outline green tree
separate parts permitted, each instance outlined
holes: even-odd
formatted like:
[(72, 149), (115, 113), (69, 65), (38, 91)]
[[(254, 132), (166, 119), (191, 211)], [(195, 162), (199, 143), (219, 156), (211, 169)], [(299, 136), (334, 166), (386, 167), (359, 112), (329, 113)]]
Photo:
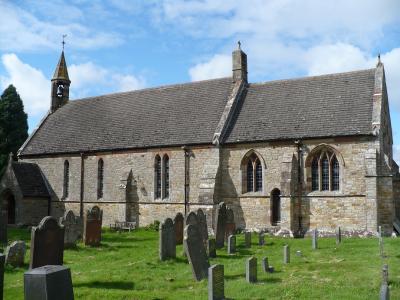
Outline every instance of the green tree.
[(23, 103), (16, 89), (13, 85), (9, 85), (5, 90), (1, 96), (0, 103), (0, 176), (3, 173), (8, 160), (9, 153), (11, 152), (15, 155), (18, 150), (27, 138), (28, 136), (28, 130), (27, 115), (24, 111)]

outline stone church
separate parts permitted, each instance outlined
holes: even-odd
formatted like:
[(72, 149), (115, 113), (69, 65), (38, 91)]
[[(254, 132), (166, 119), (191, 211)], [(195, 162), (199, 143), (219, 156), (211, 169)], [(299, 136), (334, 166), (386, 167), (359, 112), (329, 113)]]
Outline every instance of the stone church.
[(290, 230), (294, 235), (302, 236), (314, 228), (330, 233), (338, 226), (350, 233), (375, 233), (380, 225), (386, 234), (392, 234), (396, 219), (400, 219), (400, 180), (399, 169), (392, 156), (392, 133), (384, 66), (379, 59), (376, 68), (343, 73), (258, 83), (248, 83), (247, 56), (239, 47), (232, 54), (232, 77), (178, 84), (69, 101), (70, 80), (63, 51), (53, 76), (49, 111), (18, 152), (18, 160), (10, 158), (7, 170), (1, 181), (0, 198), (9, 223), (24, 224), (35, 224), (45, 215), (61, 216), (68, 208), (81, 215), (95, 204), (103, 209), (103, 227), (116, 221), (137, 221), (141, 227), (156, 221), (201, 208), (205, 211), (210, 226), (218, 203), (224, 202), (233, 209), (237, 227), (251, 229)]

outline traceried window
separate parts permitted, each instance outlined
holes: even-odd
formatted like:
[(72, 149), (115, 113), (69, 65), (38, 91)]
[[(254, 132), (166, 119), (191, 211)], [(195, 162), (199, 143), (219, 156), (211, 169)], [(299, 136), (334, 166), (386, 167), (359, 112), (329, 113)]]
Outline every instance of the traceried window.
[(104, 163), (103, 159), (99, 159), (98, 163), (98, 167), (97, 186), (97, 198), (99, 199), (103, 198), (104, 180)]
[(168, 155), (164, 155), (163, 160), (164, 167), (163, 182), (163, 198), (169, 198), (169, 187), (170, 189), (169, 182), (169, 159)]
[(320, 151), (313, 156), (311, 164), (311, 187), (312, 191), (338, 191), (340, 188), (340, 165), (338, 160), (334, 152), (328, 149), (324, 149)]
[(155, 158), (155, 198), (161, 198), (161, 159), (159, 155), (158, 154)]
[(69, 194), (69, 164), (68, 160), (65, 160), (64, 163), (64, 170), (63, 187), (63, 198), (68, 198)]
[(257, 159), (256, 162), (256, 178), (255, 191), (262, 191), (262, 168), (261, 163), (259, 159)]
[(253, 190), (254, 180), (253, 163), (250, 159), (247, 164), (247, 192), (252, 192)]
[(258, 192), (262, 191), (263, 187), (263, 170), (261, 162), (257, 155), (253, 153), (253, 154), (249, 156), (243, 164), (245, 168), (244, 172), (245, 176), (246, 177), (242, 179), (246, 182), (245, 187), (246, 188), (245, 192)]
[(322, 186), (321, 190), (325, 191), (328, 190), (329, 190), (329, 161), (327, 157), (326, 156), (322, 158), (321, 165), (322, 172), (321, 176)]
[(320, 190), (319, 189), (319, 172), (318, 159), (316, 158), (314, 158), (312, 162), (312, 191)]
[(339, 190), (340, 186), (339, 179), (340, 168), (339, 163), (336, 157), (334, 157), (332, 158), (331, 167), (332, 186), (332, 190), (336, 191)]

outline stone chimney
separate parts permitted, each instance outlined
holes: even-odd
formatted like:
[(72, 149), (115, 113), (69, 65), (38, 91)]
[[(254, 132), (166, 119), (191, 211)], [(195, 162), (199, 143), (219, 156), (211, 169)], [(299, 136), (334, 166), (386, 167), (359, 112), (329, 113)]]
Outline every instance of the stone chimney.
[(237, 49), (232, 52), (232, 60), (233, 82), (243, 81), (247, 84), (247, 55), (241, 49), (241, 44), (239, 40), (238, 45), (238, 49)]

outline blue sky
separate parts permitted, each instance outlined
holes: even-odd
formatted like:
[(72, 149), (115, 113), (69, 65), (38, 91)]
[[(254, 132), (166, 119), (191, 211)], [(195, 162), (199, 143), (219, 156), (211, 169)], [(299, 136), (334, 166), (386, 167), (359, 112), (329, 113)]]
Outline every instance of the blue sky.
[(65, 52), (71, 80), (71, 95), (73, 99), (89, 96), (161, 85), (227, 76), (231, 74), (231, 53), (239, 39), (242, 43), (242, 48), (248, 55), (250, 82), (255, 82), (354, 70), (374, 67), (379, 52), (385, 65), (390, 103), (396, 158), (400, 162), (400, 0), (332, 0), (322, 1), (317, 0), (233, 1), (226, 0), (194, 1), (123, 1), (119, 0), (101, 1), (74, 0), (70, 1), (0, 1), (0, 88), (4, 89), (8, 84), (13, 83), (23, 99), (31, 131), (49, 108), (50, 80), (61, 51), (61, 35), (67, 34)]

